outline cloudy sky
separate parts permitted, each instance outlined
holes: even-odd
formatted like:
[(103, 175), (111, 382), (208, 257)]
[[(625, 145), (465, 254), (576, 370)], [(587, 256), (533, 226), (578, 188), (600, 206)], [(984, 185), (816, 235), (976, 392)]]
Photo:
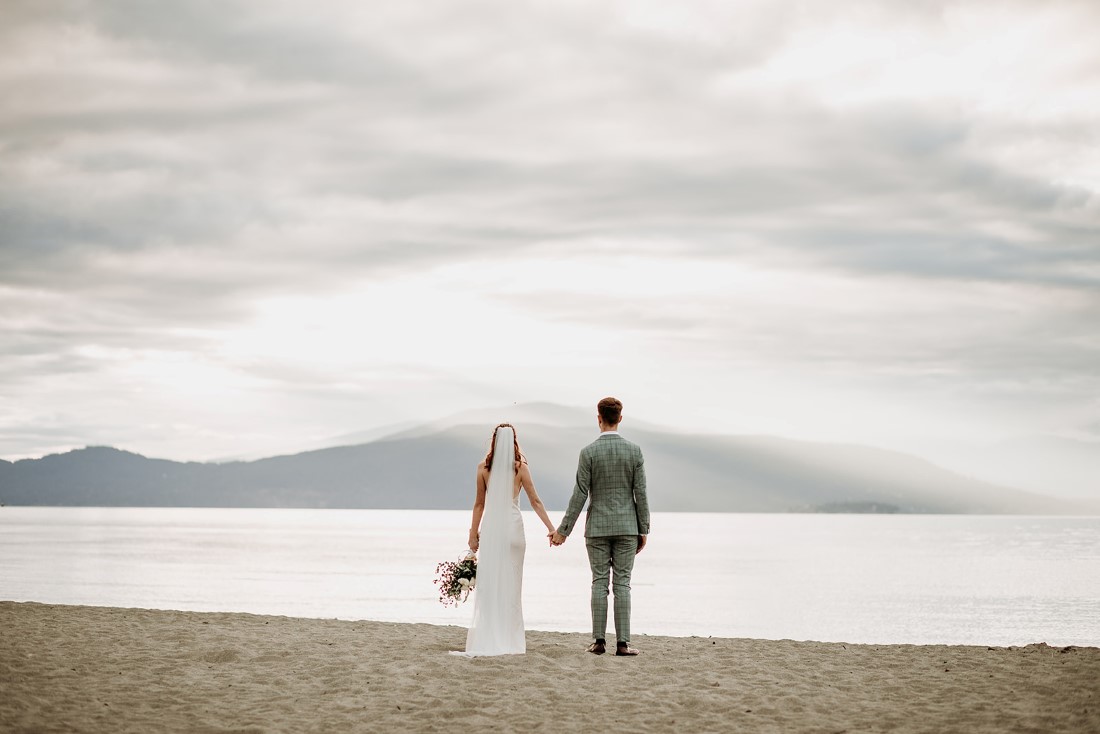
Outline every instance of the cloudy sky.
[(565, 2), (112, 1), (6, 0), (0, 7), (0, 456), (10, 459), (103, 443), (168, 458), (200, 459), (295, 450), (332, 436), (479, 407), (541, 401), (588, 407), (607, 393), (621, 396), (630, 415), (678, 429), (767, 434), (917, 449), (932, 440), (990, 442), (1037, 434), (1100, 439), (1100, 6), (1093, 2)]

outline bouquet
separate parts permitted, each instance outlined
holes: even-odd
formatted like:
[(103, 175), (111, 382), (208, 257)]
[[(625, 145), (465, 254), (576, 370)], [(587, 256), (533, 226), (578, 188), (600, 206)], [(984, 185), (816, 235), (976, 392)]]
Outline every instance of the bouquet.
[(437, 576), (435, 581), (440, 591), (440, 602), (445, 606), (457, 605), (461, 602), (466, 601), (470, 593), (476, 586), (477, 561), (474, 551), (468, 551), (459, 562), (447, 561), (439, 563), (436, 568)]

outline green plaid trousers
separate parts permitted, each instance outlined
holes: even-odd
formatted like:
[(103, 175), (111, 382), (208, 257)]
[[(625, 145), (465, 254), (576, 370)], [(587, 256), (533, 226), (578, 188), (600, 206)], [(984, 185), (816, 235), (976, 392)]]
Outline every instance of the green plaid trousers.
[(608, 607), (608, 583), (610, 574), (614, 598), (614, 620), (617, 642), (630, 643), (630, 613), (631, 607), (630, 580), (638, 545), (638, 535), (587, 537), (586, 542), (592, 574), (591, 602), (592, 632), (593, 640), (606, 639)]

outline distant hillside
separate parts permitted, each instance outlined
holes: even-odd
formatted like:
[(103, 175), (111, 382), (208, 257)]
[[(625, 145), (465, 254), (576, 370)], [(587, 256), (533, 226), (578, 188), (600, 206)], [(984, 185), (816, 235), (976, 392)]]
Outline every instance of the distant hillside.
[[(473, 499), (474, 468), (485, 452), (495, 417), (477, 416), (477, 424), (462, 423), (464, 416), (366, 443), (256, 460), (216, 464), (157, 460), (107, 447), (92, 447), (33, 460), (0, 463), (0, 504), (22, 505), (274, 507), (468, 509)], [(945, 513), (1071, 513), (1094, 508), (971, 480), (911, 456), (861, 446), (820, 444), (764, 437), (690, 436), (624, 423), (623, 434), (644, 447), (652, 508), (659, 511), (746, 512), (831, 511)], [(551, 509), (564, 509), (572, 489), (577, 452), (597, 435), (593, 419), (551, 406), (525, 406), (515, 411), (546, 423), (523, 422), (509, 413), (530, 463), (539, 493)]]
[(971, 445), (946, 441), (928, 442), (922, 450), (939, 465), (964, 474), (980, 476), (987, 481), (1045, 494), (1081, 500), (1100, 497), (1100, 440), (1084, 440), (1042, 435), (1031, 435), (984, 445)]

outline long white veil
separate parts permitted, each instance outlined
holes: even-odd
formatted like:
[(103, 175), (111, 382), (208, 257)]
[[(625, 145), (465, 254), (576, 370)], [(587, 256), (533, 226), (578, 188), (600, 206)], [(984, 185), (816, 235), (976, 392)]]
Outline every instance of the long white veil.
[[(514, 475), (514, 431), (508, 427), (499, 427), (496, 432), (493, 459), (486, 492), (485, 507), (481, 524), (473, 618), (468, 632), (466, 655), (494, 655), (524, 652), (516, 648), (514, 616), (523, 612), (514, 608), (519, 597), (517, 575), (511, 567), (510, 548), (511, 542), (509, 528), (512, 518)], [(522, 634), (522, 621), (518, 627)], [(522, 637), (517, 644), (523, 645)]]

